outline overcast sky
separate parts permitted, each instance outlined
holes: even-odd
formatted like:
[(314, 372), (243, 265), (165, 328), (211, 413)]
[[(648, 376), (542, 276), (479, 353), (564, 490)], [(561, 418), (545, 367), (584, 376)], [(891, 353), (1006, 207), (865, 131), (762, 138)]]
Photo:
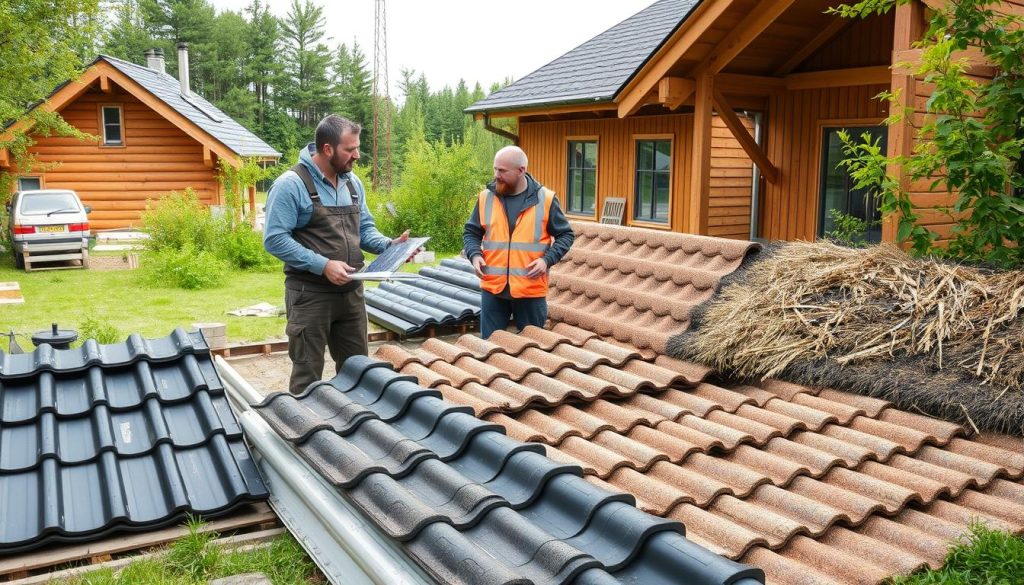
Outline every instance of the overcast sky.
[[(433, 91), (448, 85), (454, 88), (460, 78), (465, 79), (470, 89), (478, 81), (486, 92), (490, 85), (508, 77), (519, 79), (648, 6), (656, 0), (386, 0), (389, 79), (393, 98), (402, 100), (396, 89), (402, 67), (424, 73)], [(371, 69), (373, 62), (374, 0), (313, 0), (314, 4), (322, 6), (327, 25), (328, 45), (333, 48), (343, 43), (351, 45), (354, 38), (359, 43)], [(217, 10), (241, 10), (251, 0), (210, 0)], [(280, 17), (287, 13), (292, 0), (268, 0), (271, 12)]]

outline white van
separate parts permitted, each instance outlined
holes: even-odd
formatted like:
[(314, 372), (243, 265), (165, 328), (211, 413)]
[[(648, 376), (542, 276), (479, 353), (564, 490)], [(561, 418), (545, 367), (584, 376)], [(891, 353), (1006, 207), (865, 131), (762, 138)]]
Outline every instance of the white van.
[(75, 192), (70, 190), (47, 189), (16, 192), (7, 207), (10, 220), (9, 231), (14, 253), (15, 265), (19, 268), (26, 268), (26, 257), (30, 267), (37, 262), (51, 262), (73, 260), (80, 260), (82, 267), (88, 267), (88, 240), (90, 229), (87, 215), (92, 209), (83, 205)]

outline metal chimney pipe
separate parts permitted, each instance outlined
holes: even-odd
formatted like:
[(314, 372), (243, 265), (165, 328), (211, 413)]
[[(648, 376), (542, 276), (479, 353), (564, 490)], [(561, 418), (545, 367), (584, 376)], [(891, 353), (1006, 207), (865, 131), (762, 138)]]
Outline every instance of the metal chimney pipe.
[(155, 49), (147, 49), (144, 54), (146, 61), (146, 67), (151, 69), (156, 70), (155, 55)]
[(181, 92), (183, 96), (190, 96), (189, 77), (189, 68), (188, 45), (186, 42), (180, 42), (177, 44), (178, 56), (178, 61), (179, 79), (181, 87)]
[(164, 50), (160, 48), (153, 49), (154, 57), (154, 66), (152, 68), (161, 73), (166, 73), (166, 68), (164, 54)]

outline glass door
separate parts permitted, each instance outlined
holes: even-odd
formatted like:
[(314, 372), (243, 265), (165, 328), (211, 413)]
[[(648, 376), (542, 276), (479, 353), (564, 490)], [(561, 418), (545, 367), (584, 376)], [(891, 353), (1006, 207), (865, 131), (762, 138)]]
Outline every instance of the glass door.
[(845, 158), (838, 132), (845, 130), (856, 141), (861, 141), (861, 137), (866, 131), (871, 137), (872, 141), (879, 140), (884, 153), (887, 145), (887, 128), (882, 126), (869, 126), (867, 127), (826, 127), (823, 131), (823, 146), (822, 153), (818, 236), (822, 237), (834, 230), (836, 226), (831, 210), (860, 219), (868, 225), (862, 240), (871, 243), (881, 242), (881, 223), (880, 202), (877, 196), (869, 193), (867, 189), (854, 189), (852, 179), (846, 169), (839, 164)]

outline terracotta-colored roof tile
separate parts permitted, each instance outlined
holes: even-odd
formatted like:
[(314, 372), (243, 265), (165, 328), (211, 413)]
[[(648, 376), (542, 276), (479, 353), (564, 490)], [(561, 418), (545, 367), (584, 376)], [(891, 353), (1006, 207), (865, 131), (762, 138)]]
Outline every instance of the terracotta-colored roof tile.
[[(521, 386), (505, 379), (493, 381), (489, 387), (475, 382), (469, 382), (459, 389), (462, 393), (467, 394), (477, 399), (491, 404), (493, 409), (505, 413), (517, 411), (536, 400), (536, 395), (527, 391)], [(446, 392), (442, 386), (442, 392)]]
[(880, 568), (889, 575), (908, 575), (928, 565), (928, 560), (916, 554), (912, 551), (880, 541), (855, 531), (840, 527), (836, 527), (823, 535), (819, 540), (821, 544), (861, 559), (870, 559), (870, 565)]
[[(704, 454), (695, 453), (678, 465), (682, 469), (696, 473), (702, 476), (729, 485), (731, 494), (741, 497), (745, 497), (759, 485), (770, 482), (770, 478), (756, 470), (719, 458), (712, 457)], [(698, 505), (704, 505), (698, 501)]]
[(693, 453), (708, 451), (700, 445), (677, 437), (646, 426), (637, 426), (629, 431), (628, 437), (636, 441), (649, 446), (667, 455), (670, 462), (679, 463)]
[(687, 386), (691, 385), (686, 375), (677, 372), (654, 364), (637, 359), (633, 359), (621, 367), (624, 372), (643, 378), (649, 379), (660, 387)]
[(760, 387), (769, 392), (773, 393), (782, 398), (789, 401), (793, 401), (795, 397), (801, 394), (816, 394), (815, 390), (809, 387), (780, 380), (774, 379), (767, 379), (760, 382)]
[(539, 347), (538, 342), (521, 334), (516, 334), (502, 330), (495, 330), (488, 339), (489, 343), (510, 354), (517, 355), (526, 349), (532, 347)]
[(572, 398), (592, 399), (597, 397), (606, 388), (602, 386), (596, 387), (592, 386), (583, 387), (571, 385), (554, 378), (534, 373), (526, 377), (519, 383), (545, 397), (552, 404), (558, 404)]
[(581, 410), (611, 423), (618, 433), (624, 433), (640, 424), (652, 427), (666, 418), (640, 409), (629, 408), (606, 400), (597, 400), (597, 401), (580, 406)]
[(720, 440), (725, 450), (732, 450), (742, 443), (752, 443), (756, 439), (750, 434), (719, 423), (692, 415), (686, 415), (679, 419), (678, 423), (683, 426), (696, 430)]
[(774, 485), (783, 486), (787, 484), (798, 475), (810, 475), (810, 470), (806, 467), (788, 459), (776, 456), (766, 451), (746, 445), (742, 445), (734, 451), (724, 457), (725, 460), (738, 464), (753, 470), (769, 478)]
[(815, 477), (820, 477), (834, 467), (846, 464), (841, 458), (833, 454), (798, 443), (787, 438), (779, 437), (770, 441), (762, 448), (764, 452), (798, 463), (807, 469), (810, 476)]
[(996, 497), (1003, 498), (1018, 503), (1024, 504), (1024, 483), (1010, 481), (1002, 479), (997, 479), (984, 489), (983, 493)]
[(708, 420), (731, 428), (739, 430), (753, 437), (755, 444), (762, 445), (766, 443), (771, 439), (778, 436), (782, 436), (782, 432), (775, 428), (750, 419), (723, 411), (713, 411), (706, 416)]
[(821, 434), (834, 438), (849, 444), (866, 448), (873, 454), (873, 458), (884, 461), (890, 458), (897, 453), (907, 451), (904, 447), (898, 443), (879, 436), (874, 435), (836, 424), (832, 424), (822, 429)]
[(388, 343), (380, 346), (374, 354), (374, 358), (391, 363), (395, 370), (401, 370), (405, 365), (415, 362), (419, 362), (419, 358), (402, 347), (396, 344)]
[(756, 405), (763, 408), (769, 403), (774, 400), (780, 400), (785, 401), (776, 394), (768, 391), (756, 386), (746, 385), (739, 385), (732, 388), (733, 391), (740, 393), (752, 399)]
[(891, 568), (875, 565), (873, 556), (864, 557), (858, 552), (839, 549), (805, 536), (797, 536), (779, 554), (802, 565), (812, 568), (817, 573), (828, 575), (842, 583), (863, 585), (879, 583), (892, 574)]
[(1002, 475), (1006, 474), (1005, 469), (998, 465), (940, 448), (931, 446), (925, 446), (914, 457), (929, 463), (964, 473), (972, 477), (982, 486), (988, 485), (993, 480)]
[[(853, 525), (859, 524), (872, 514), (884, 510), (883, 504), (873, 498), (830, 483), (825, 480), (820, 480), (798, 475), (786, 489), (788, 491), (834, 508)], [(834, 468), (832, 473), (843, 468)]]
[(540, 371), (546, 375), (551, 376), (565, 368), (572, 367), (572, 362), (549, 352), (538, 348), (527, 348), (518, 355), (518, 359), (538, 367)]
[[(893, 521), (908, 527), (930, 535), (934, 538), (947, 543), (951, 543), (965, 533), (969, 526), (958, 522), (953, 522), (927, 512), (912, 508), (908, 508), (893, 517)], [(930, 511), (938, 507), (938, 502), (927, 506), (924, 510)]]
[(534, 342), (536, 346), (545, 351), (549, 351), (560, 344), (565, 343), (572, 343), (569, 338), (553, 331), (534, 326), (528, 326), (519, 333), (519, 337), (524, 337)]
[(517, 381), (522, 379), (531, 372), (542, 372), (541, 368), (536, 365), (517, 358), (509, 354), (503, 353), (498, 353), (486, 358), (485, 363), (504, 372), (508, 373), (510, 378)]
[(486, 421), (499, 424), (505, 427), (507, 435), (511, 438), (523, 442), (539, 442), (543, 443), (547, 441), (547, 437), (535, 429), (501, 413), (492, 413), (483, 417)]
[(566, 323), (557, 323), (552, 327), (552, 331), (569, 339), (572, 344), (578, 346), (583, 346), (587, 345), (588, 341), (594, 339), (600, 339), (596, 333), (570, 325)]
[[(976, 507), (980, 502), (972, 502), (970, 494), (979, 495), (976, 492), (969, 490), (953, 501), (937, 500), (922, 511), (930, 517), (937, 518), (943, 521), (960, 526), (965, 533), (973, 523), (980, 521), (984, 523), (991, 529), (1011, 532), (1015, 532), (1021, 529), (1020, 525), (1005, 521), (998, 516), (981, 510)], [(982, 501), (980, 505), (988, 507), (989, 502)], [(1005, 503), (1005, 500), (997, 499), (997, 503)], [(964, 496), (968, 496), (965, 501), (960, 501)]]
[(878, 458), (874, 452), (864, 447), (846, 442), (820, 433), (808, 432), (797, 432), (789, 438), (797, 443), (834, 455), (842, 460), (847, 467), (855, 467), (865, 460), (872, 458)]
[(681, 521), (687, 527), (687, 539), (716, 553), (735, 560), (752, 546), (769, 544), (765, 537), (739, 523), (731, 521), (727, 518), (690, 504), (682, 504), (673, 509), (668, 518)]
[(459, 358), (468, 356), (472, 358), (474, 353), (462, 347), (448, 343), (438, 338), (430, 337), (422, 344), (421, 349), (428, 351), (438, 356), (448, 363), (455, 363)]
[(690, 392), (680, 390), (672, 389), (653, 395), (656, 399), (679, 407), (699, 417), (705, 417), (711, 412), (717, 410), (722, 410), (721, 405), (717, 403), (695, 395)]
[(551, 282), (551, 287), (556, 290), (570, 292), (578, 298), (599, 299), (605, 302), (631, 306), (641, 311), (648, 311), (660, 315), (666, 315), (678, 320), (687, 319), (696, 305), (700, 303), (705, 295), (698, 297), (683, 295), (667, 297), (638, 287), (626, 291), (619, 285), (607, 283), (604, 279), (595, 279), (592, 274), (577, 274), (582, 271), (570, 270), (559, 273)]
[(410, 363), (400, 369), (400, 373), (413, 376), (417, 378), (420, 385), (430, 388), (443, 384), (452, 385), (452, 380), (440, 372), (427, 367), (419, 363)]
[[(653, 360), (655, 364), (683, 375), (686, 381), (687, 385), (695, 385), (707, 379), (714, 371), (712, 368), (693, 362), (684, 361), (664, 355), (657, 355)], [(652, 359), (647, 356), (643, 356), (648, 362)]]
[(802, 430), (807, 429), (807, 425), (803, 421), (775, 412), (754, 406), (749, 404), (745, 404), (734, 413), (739, 416), (776, 429), (780, 432), (782, 436), (788, 436), (797, 430)]
[[(910, 471), (885, 464), (871, 461), (866, 461), (856, 471), (888, 483), (901, 486), (919, 494), (922, 501), (928, 503), (950, 494), (950, 489), (948, 485), (924, 476), (917, 475)], [(906, 456), (898, 456), (893, 459), (902, 457)]]
[(571, 425), (560, 419), (543, 412), (535, 410), (526, 410), (514, 416), (515, 420), (526, 427), (533, 429), (531, 436), (542, 437), (538, 441), (551, 445), (558, 445), (565, 439), (571, 436), (581, 436), (584, 432), (577, 427)]
[(953, 501), (957, 504), (987, 514), (1000, 520), (1013, 527), (1011, 532), (1018, 533), (1024, 530), (1024, 502), (1016, 502), (973, 490), (967, 490)]
[[(456, 340), (455, 345), (468, 351), (476, 358), (481, 360), (485, 360), (490, 356), (496, 353), (505, 352), (505, 348), (482, 338), (474, 334), (466, 334), (461, 336)], [(495, 331), (493, 335), (501, 333), (507, 333), (504, 331)]]
[(841, 467), (836, 467), (825, 476), (822, 481), (869, 498), (881, 504), (886, 513), (892, 514), (907, 506), (912, 501), (923, 501), (922, 495), (917, 491), (873, 477), (869, 475)]
[[(628, 366), (622, 369), (618, 369), (605, 365), (599, 365), (589, 372), (589, 375), (609, 382), (623, 388), (627, 389), (630, 393), (641, 392), (649, 392), (655, 390), (664, 388), (665, 386), (653, 381), (649, 378), (637, 375), (630, 370)], [(630, 363), (644, 363), (635, 360)]]
[[(741, 500), (731, 496), (723, 495), (714, 502), (707, 510), (719, 517), (748, 528), (754, 533), (760, 536), (762, 541), (772, 548), (781, 547), (798, 534), (806, 534), (810, 531), (802, 522), (746, 500)], [(743, 550), (733, 554), (733, 558), (739, 557), (748, 548), (758, 543), (752, 540)]]
[(769, 411), (778, 413), (804, 422), (808, 429), (816, 431), (820, 430), (827, 425), (839, 421), (835, 415), (806, 406), (787, 401), (776, 397), (776, 399), (769, 401), (763, 405), (764, 409)]
[(973, 439), (979, 442), (1013, 452), (1024, 452), (1024, 438), (1016, 436), (985, 432), (975, 436)]
[(489, 413), (502, 410), (499, 404), (496, 404), (490, 400), (476, 396), (464, 391), (445, 384), (441, 384), (436, 387), (441, 393), (443, 398), (448, 401), (458, 404), (467, 405), (474, 409), (474, 414), (479, 417)]
[(761, 568), (765, 571), (766, 583), (779, 584), (810, 585), (849, 585), (849, 581), (841, 582), (819, 571), (819, 567), (813, 564), (809, 565), (773, 552), (764, 547), (752, 547), (745, 556), (739, 559), (743, 563)]
[(623, 342), (609, 336), (604, 336), (603, 340), (613, 345), (616, 345), (640, 353), (641, 357), (646, 361), (655, 361), (657, 357), (662, 355), (650, 348), (641, 348), (629, 343)]
[(601, 354), (577, 347), (569, 343), (564, 343), (552, 348), (551, 353), (570, 361), (577, 370), (588, 371), (601, 364), (611, 364), (612, 360)]
[(690, 409), (659, 399), (655, 396), (644, 394), (635, 394), (623, 400), (620, 404), (628, 407), (645, 411), (669, 420), (676, 420), (681, 416), (685, 414), (693, 414)]
[(746, 500), (752, 504), (771, 511), (776, 514), (796, 521), (805, 528), (806, 533), (816, 537), (838, 522), (849, 522), (850, 520), (846, 513), (832, 506), (827, 502), (820, 502), (774, 485), (767, 484), (759, 487)]
[(578, 435), (586, 439), (590, 439), (602, 431), (615, 430), (614, 424), (597, 416), (588, 413), (573, 406), (566, 405), (562, 405), (555, 408), (547, 415), (570, 428), (578, 431)]
[(595, 445), (602, 447), (618, 454), (623, 458), (631, 463), (640, 471), (644, 471), (658, 461), (669, 461), (669, 455), (651, 446), (646, 445), (629, 437), (610, 431), (604, 431), (596, 435), (591, 441)]
[(863, 411), (868, 417), (877, 418), (881, 412), (893, 405), (888, 401), (872, 397), (827, 388), (819, 391), (818, 396), (824, 399), (845, 404)]
[(725, 411), (732, 413), (736, 412), (740, 407), (746, 404), (754, 404), (755, 402), (752, 398), (748, 397), (743, 394), (708, 383), (702, 383), (688, 391), (694, 395), (715, 402), (721, 405)]
[(936, 438), (938, 444), (945, 444), (957, 436), (962, 436), (966, 434), (962, 426), (947, 421), (895, 409), (890, 409), (883, 412), (878, 418), (883, 421), (899, 426), (913, 429)]
[(558, 448), (548, 445), (546, 449), (548, 457), (556, 462), (561, 464), (574, 465), (578, 466), (584, 470), (585, 477), (596, 475), (596, 470), (586, 462), (576, 458)]
[(588, 441), (579, 437), (568, 437), (557, 447), (560, 451), (583, 463), (584, 473), (590, 473), (606, 480), (615, 470), (625, 467), (635, 468), (637, 465), (626, 458), (621, 454), (606, 448), (592, 441)]
[(586, 341), (580, 346), (589, 351), (603, 356), (609, 359), (611, 365), (618, 367), (633, 359), (642, 359), (641, 353), (612, 344), (595, 337)]
[(947, 451), (997, 465), (1003, 468), (1007, 476), (1016, 479), (1024, 475), (1024, 449), (1012, 451), (973, 440), (968, 440), (960, 438), (954, 438), (946, 447)]
[(860, 416), (849, 423), (849, 428), (894, 442), (899, 445), (904, 452), (914, 453), (926, 444), (934, 444), (940, 441), (932, 435), (924, 433), (912, 428), (901, 426), (877, 419), (873, 419), (865, 416)]
[(728, 486), (685, 470), (666, 462), (656, 464), (644, 474), (630, 468), (621, 468), (611, 475), (607, 480), (611, 485), (636, 497), (638, 508), (656, 515), (664, 515), (677, 505), (686, 503), (707, 502), (720, 495), (729, 491)]
[(931, 569), (937, 569), (942, 566), (949, 549), (950, 539), (901, 523), (898, 516), (893, 520), (874, 515), (858, 528), (857, 532), (898, 549), (908, 551), (914, 556), (926, 561)]
[(684, 443), (696, 445), (701, 452), (708, 452), (714, 449), (725, 450), (725, 443), (719, 437), (708, 434), (694, 428), (682, 425), (676, 422), (670, 421), (666, 421), (656, 425), (656, 430), (661, 433), (668, 435)]
[(603, 396), (626, 396), (645, 388), (632, 388), (618, 384), (615, 380), (626, 381), (621, 376), (610, 380), (604, 375), (606, 366), (600, 366), (588, 374), (569, 369), (560, 370), (553, 378), (568, 385), (577, 388), (588, 396), (592, 397)]
[(791, 401), (796, 404), (804, 405), (835, 416), (840, 424), (846, 425), (856, 417), (865, 415), (865, 410), (839, 402), (836, 402), (807, 393), (801, 393), (793, 397)]
[(953, 496), (957, 496), (969, 487), (974, 487), (978, 485), (977, 480), (968, 474), (941, 466), (932, 464), (917, 458), (904, 455), (896, 455), (886, 463), (893, 468), (907, 474), (911, 478), (926, 478), (944, 487), (947, 493)]
[[(486, 385), (499, 378), (511, 378), (509, 372), (489, 364), (468, 356), (462, 357), (455, 361), (454, 365), (468, 374), (475, 380), (466, 377), (466, 382), (471, 381), (477, 381)], [(435, 367), (441, 364), (434, 364)]]
[(581, 303), (570, 292), (568, 295), (556, 293), (549, 296), (549, 314), (552, 319), (563, 321), (595, 332), (603, 336), (610, 336), (621, 341), (628, 342), (641, 349), (649, 348), (659, 353), (665, 350), (669, 337), (684, 330), (687, 324), (678, 322), (669, 316), (661, 317), (638, 311), (632, 307), (625, 307), (615, 304), (606, 304), (598, 298), (595, 302)]

